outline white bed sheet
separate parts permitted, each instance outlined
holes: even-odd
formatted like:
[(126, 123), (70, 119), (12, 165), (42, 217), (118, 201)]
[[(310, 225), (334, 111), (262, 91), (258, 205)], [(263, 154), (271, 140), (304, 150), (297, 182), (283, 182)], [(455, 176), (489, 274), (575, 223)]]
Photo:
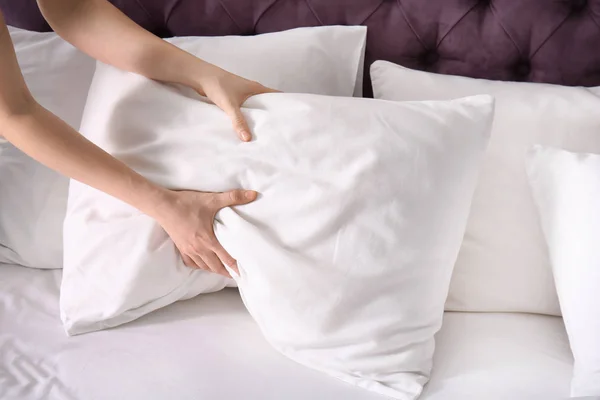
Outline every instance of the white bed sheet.
[[(176, 304), (116, 329), (70, 338), (63, 333), (58, 310), (58, 293), (61, 271), (42, 271), (0, 264), (0, 399), (5, 400), (168, 400), (231, 400), (307, 400), (377, 400), (382, 398), (296, 364), (271, 349), (246, 311), (236, 290), (228, 290)], [(563, 399), (567, 397), (572, 366), (572, 359), (561, 318), (529, 315), (446, 313), (443, 330), (439, 333), (433, 376), (420, 400), (509, 400)]]
[(442, 329), (436, 337), (436, 349), (431, 379), (420, 400), (556, 400), (568, 398), (573, 367), (573, 358), (562, 318), (558, 317), (527, 314), (501, 313), (472, 313), (446, 312)]

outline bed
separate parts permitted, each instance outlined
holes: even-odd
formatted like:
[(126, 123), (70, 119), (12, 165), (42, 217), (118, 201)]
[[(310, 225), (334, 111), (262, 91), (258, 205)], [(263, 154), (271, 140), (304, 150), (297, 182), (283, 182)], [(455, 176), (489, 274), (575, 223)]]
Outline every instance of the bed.
[[(11, 265), (0, 265), (0, 400), (66, 399), (70, 400), (173, 399), (318, 399), (373, 400), (383, 398), (300, 366), (280, 355), (270, 347), (244, 307), (236, 289), (229, 289), (172, 305), (119, 328), (70, 338), (66, 336), (61, 324), (58, 303), (61, 270), (42, 271)], [(600, 1), (596, 0), (256, 0), (115, 0), (111, 1), (142, 26), (162, 37), (194, 35), (253, 35), (304, 26), (335, 25), (364, 25), (368, 26), (364, 95), (372, 95), (367, 66), (380, 59), (432, 72), (498, 80), (542, 82), (573, 86), (599, 86), (600, 78)], [(443, 328), (437, 335), (433, 374), (421, 400), (460, 400), (473, 399), (502, 400), (563, 399), (568, 397), (573, 361), (562, 317), (529, 314), (445, 312)], [(8, 25), (36, 31), (50, 31), (32, 0), (0, 0)]]
[[(39, 271), (16, 266), (3, 265), (0, 269), (0, 327), (0, 398), (6, 400), (55, 399), (59, 400), (192, 399), (325, 399), (374, 400), (383, 398), (298, 365), (275, 352), (263, 338), (236, 291), (232, 289), (178, 303), (117, 329), (69, 338), (64, 333), (59, 317), (58, 300), (61, 271)], [(421, 398), (426, 400), (511, 399), (533, 399), (555, 400), (567, 398), (572, 368), (572, 359), (562, 319), (558, 317), (521, 314), (455, 313), (447, 312), (442, 330), (437, 335), (437, 348), (432, 378)]]

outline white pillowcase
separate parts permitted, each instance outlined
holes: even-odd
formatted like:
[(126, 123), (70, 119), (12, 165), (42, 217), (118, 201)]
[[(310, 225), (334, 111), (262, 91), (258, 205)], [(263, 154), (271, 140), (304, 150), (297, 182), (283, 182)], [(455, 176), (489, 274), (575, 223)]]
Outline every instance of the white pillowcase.
[(529, 178), (537, 204), (550, 255), (561, 308), (575, 361), (571, 393), (572, 397), (585, 396), (600, 396), (600, 188), (600, 155), (590, 154), (577, 154), (561, 150), (537, 146), (530, 152), (529, 169)]
[(453, 275), (446, 309), (457, 311), (525, 312), (561, 315), (545, 243), (527, 177), (525, 164), (526, 154), (531, 145), (539, 143), (581, 152), (600, 152), (600, 99), (587, 89), (541, 84), (489, 81), (453, 76), (447, 76), (407, 69), (387, 62), (377, 61), (371, 69), (375, 98), (391, 100), (440, 100), (478, 94), (490, 94), (496, 98), (496, 113), (488, 152), (473, 200), (473, 204), (464, 239)]
[[(256, 136), (252, 143), (242, 143), (231, 130), (227, 116), (190, 91), (169, 87), (98, 63), (81, 131), (90, 139), (156, 183), (172, 188), (217, 191), (244, 188), (260, 191), (260, 198), (250, 205), (223, 210), (217, 215), (216, 236), (238, 262), (242, 274), (237, 280), (246, 305), (272, 346), (290, 358), (359, 386), (400, 399), (413, 399), (419, 394), (430, 372), (434, 335), (440, 326), (451, 272), (462, 238), (479, 165), (485, 150), (492, 119), (492, 100), (488, 95), (448, 102), (401, 103), (297, 94), (272, 94), (251, 98), (245, 105), (245, 114)], [(61, 313), (68, 334), (76, 334), (119, 325), (173, 302), (224, 287), (231, 282), (223, 277), (185, 268), (169, 238), (153, 220), (121, 202), (88, 187), (72, 181), (65, 227), (65, 267), (61, 290)]]
[[(31, 159), (6, 141), (0, 140), (0, 262), (40, 268), (62, 268), (62, 223), (65, 215), (69, 180)], [(36, 33), (8, 27), (24, 78), (33, 96), (38, 102), (76, 129), (80, 126), (88, 90), (92, 80), (96, 62), (76, 49), (53, 33)]]
[[(197, 56), (242, 76), (283, 91), (346, 96), (362, 93), (363, 65), (366, 36), (366, 27), (328, 27), (306, 28), (249, 37), (182, 37), (168, 40)], [(66, 206), (68, 180), (29, 158), (9, 144), (0, 141), (0, 246), (0, 261), (38, 268), (62, 268), (62, 227)], [(40, 103), (78, 130), (95, 67), (95, 61), (78, 51), (53, 33), (36, 33), (10, 28), (21, 67), (30, 91)]]
[(253, 36), (199, 37), (177, 37), (166, 40), (208, 62), (215, 64), (235, 74), (284, 92), (321, 94), (337, 96), (362, 96), (364, 64), (367, 28), (363, 26), (325, 26), (302, 28)]

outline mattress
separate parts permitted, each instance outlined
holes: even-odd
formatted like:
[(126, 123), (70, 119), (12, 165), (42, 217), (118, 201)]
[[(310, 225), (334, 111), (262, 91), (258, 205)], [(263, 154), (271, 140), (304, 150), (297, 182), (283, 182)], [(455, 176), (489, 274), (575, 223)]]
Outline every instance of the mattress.
[[(61, 271), (44, 271), (0, 264), (0, 400), (108, 400), (219, 399), (301, 400), (312, 399), (377, 400), (383, 398), (296, 364), (271, 349), (245, 309), (236, 290), (230, 289), (178, 303), (119, 328), (70, 338), (65, 335), (59, 319), (58, 299)], [(563, 399), (567, 397), (572, 369), (572, 358), (562, 320), (556, 317), (530, 315), (446, 313), (442, 330), (438, 334), (433, 376), (421, 400), (508, 400)]]

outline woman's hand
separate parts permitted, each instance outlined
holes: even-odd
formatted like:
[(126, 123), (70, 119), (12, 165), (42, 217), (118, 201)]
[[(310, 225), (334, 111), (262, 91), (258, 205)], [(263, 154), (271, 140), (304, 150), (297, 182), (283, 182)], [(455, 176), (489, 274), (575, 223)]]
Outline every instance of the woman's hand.
[(266, 87), (257, 82), (248, 80), (228, 72), (211, 64), (207, 64), (203, 70), (202, 76), (198, 84), (194, 88), (200, 95), (208, 97), (211, 101), (221, 109), (231, 118), (234, 129), (242, 141), (248, 142), (252, 138), (250, 129), (241, 111), (241, 107), (248, 98), (255, 95), (266, 93), (273, 93), (278, 91)]
[(224, 266), (224, 264), (239, 274), (236, 262), (221, 245), (216, 238), (213, 226), (216, 213), (223, 208), (247, 204), (257, 199), (257, 193), (253, 191), (241, 190), (235, 190), (230, 192), (218, 193), (209, 193), (186, 191), (170, 191), (165, 202), (160, 207), (155, 218), (174, 242), (182, 257), (184, 262), (187, 266), (231, 277)]

